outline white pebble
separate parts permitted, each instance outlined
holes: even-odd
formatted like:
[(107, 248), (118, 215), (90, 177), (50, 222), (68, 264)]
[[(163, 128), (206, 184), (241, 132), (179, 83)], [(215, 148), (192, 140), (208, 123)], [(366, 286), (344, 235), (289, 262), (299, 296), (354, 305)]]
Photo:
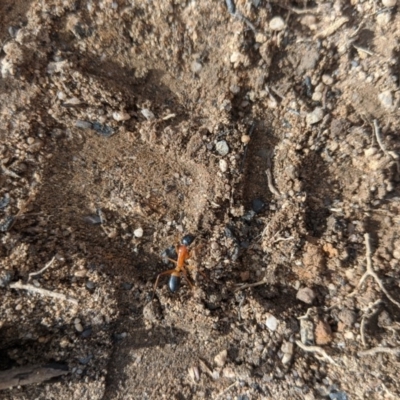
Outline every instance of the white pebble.
[(225, 173), (226, 172), (228, 168), (228, 164), (226, 160), (222, 159), (219, 162), (219, 167), (221, 171), (221, 172)]
[(321, 121), (323, 119), (324, 115), (323, 109), (320, 107), (316, 107), (312, 112), (307, 114), (306, 119), (308, 125), (312, 125), (317, 123)]
[(269, 23), (269, 25), (270, 29), (274, 31), (280, 31), (284, 29), (285, 28), (285, 24), (284, 20), (280, 17), (273, 17)]
[(197, 61), (193, 61), (191, 65), (191, 69), (193, 73), (199, 73), (202, 69), (202, 64)]
[(76, 323), (75, 326), (75, 328), (77, 332), (81, 332), (83, 331), (83, 327), (81, 323)]
[(136, 229), (135, 228), (134, 233), (133, 231), (135, 237), (137, 238), (141, 238), (143, 235), (143, 229), (141, 227)]
[(231, 85), (230, 87), (230, 91), (234, 94), (238, 94), (240, 91), (240, 87), (236, 85)]
[(126, 112), (122, 111), (118, 111), (113, 113), (113, 118), (117, 121), (125, 121), (130, 119), (132, 117)]
[(392, 7), (396, 6), (397, 0), (382, 0), (382, 3), (384, 7)]
[(296, 296), (297, 299), (307, 304), (312, 304), (312, 303), (316, 296), (313, 290), (309, 288), (306, 287), (299, 290)]
[(222, 367), (225, 365), (227, 358), (227, 350), (223, 350), (218, 354), (217, 355), (214, 359), (215, 362), (218, 367)]
[(389, 90), (383, 92), (378, 95), (379, 100), (384, 108), (388, 109), (392, 108), (393, 104), (393, 96), (391, 91)]
[(141, 112), (144, 117), (148, 120), (152, 120), (155, 119), (155, 116), (153, 112), (152, 112), (148, 109), (142, 109)]
[(224, 156), (228, 154), (229, 152), (229, 147), (226, 141), (224, 140), (223, 140), (216, 143), (216, 151), (222, 156)]
[(322, 77), (322, 81), (325, 85), (330, 86), (332, 85), (334, 81), (332, 77), (330, 75), (324, 74)]
[(241, 54), (238, 52), (234, 52), (230, 57), (230, 61), (231, 63), (235, 63), (239, 61), (241, 57)]
[(277, 328), (278, 324), (278, 320), (271, 314), (267, 317), (266, 321), (266, 325), (269, 330), (274, 332)]
[(318, 102), (322, 100), (323, 93), (319, 92), (317, 92), (317, 91), (313, 93), (312, 98), (313, 101)]

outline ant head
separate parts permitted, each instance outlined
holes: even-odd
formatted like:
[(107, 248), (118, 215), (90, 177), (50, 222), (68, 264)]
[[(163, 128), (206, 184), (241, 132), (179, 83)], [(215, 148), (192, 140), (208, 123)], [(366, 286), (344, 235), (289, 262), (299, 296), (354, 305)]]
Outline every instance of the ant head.
[(181, 243), (182, 245), (186, 246), (190, 246), (191, 242), (192, 244), (195, 238), (193, 235), (187, 234), (189, 235), (186, 235), (182, 238)]

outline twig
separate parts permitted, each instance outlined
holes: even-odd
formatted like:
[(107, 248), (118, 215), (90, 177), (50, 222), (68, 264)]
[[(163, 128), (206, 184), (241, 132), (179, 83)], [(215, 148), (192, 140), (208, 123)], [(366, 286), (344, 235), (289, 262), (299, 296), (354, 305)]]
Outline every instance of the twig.
[(301, 316), (300, 316), (296, 318), (300, 320), (303, 319), (308, 319), (309, 316), (311, 311), (312, 311), (312, 307), (310, 307), (309, 309), (308, 307), (306, 314), (305, 314)]
[(387, 152), (387, 151), (383, 143), (380, 133), (378, 122), (375, 118), (373, 121), (374, 132), (376, 137), (376, 139), (381, 149), (386, 156)]
[(31, 279), (31, 278), (37, 275), (39, 275), (41, 274), (51, 266), (54, 262), (56, 257), (54, 256), (42, 269), (36, 272), (29, 273), (28, 278), (28, 283)]
[(231, 388), (235, 387), (238, 383), (236, 380), (235, 382), (226, 388), (218, 394), (217, 394), (216, 398), (218, 398), (228, 392)]
[(325, 38), (332, 35), (334, 33), (344, 24), (348, 22), (349, 18), (344, 16), (335, 21), (335, 22), (329, 25), (328, 26), (327, 28), (322, 31), (321, 31), (314, 37), (319, 38)]
[(295, 237), (291, 236), (287, 238), (281, 237), (278, 238), (273, 241), (272, 244), (274, 244), (278, 242), (283, 241), (293, 240), (294, 238)]
[(395, 348), (384, 347), (378, 346), (379, 347), (375, 347), (368, 350), (358, 352), (357, 354), (361, 357), (370, 355), (374, 355), (378, 353), (384, 353), (396, 355), (399, 353), (400, 353), (400, 349), (399, 347)]
[(8, 176), (13, 177), (11, 178), (21, 179), (21, 177), (17, 174), (6, 167), (1, 163), (0, 165), (3, 173)]
[(63, 294), (40, 288), (35, 287), (34, 285), (28, 284), (24, 284), (20, 281), (9, 284), (11, 289), (20, 289), (25, 290), (45, 296), (53, 298), (60, 300), (68, 301), (72, 303), (77, 305), (78, 301), (74, 298), (69, 297)]
[(282, 195), (280, 193), (275, 187), (272, 180), (272, 174), (270, 169), (269, 167), (266, 171), (268, 186), (269, 190), (276, 196), (279, 197)]
[(368, 276), (371, 276), (376, 282), (382, 291), (387, 297), (389, 300), (400, 308), (400, 303), (393, 299), (393, 298), (388, 292), (383, 285), (382, 281), (374, 271), (372, 266), (371, 251), (370, 237), (368, 233), (364, 234), (366, 249), (367, 269), (361, 278), (355, 290), (349, 295), (350, 297), (355, 295), (358, 289), (362, 284)]
[(369, 50), (362, 47), (358, 46), (354, 44), (353, 43), (353, 47), (360, 52), (363, 52), (367, 54), (372, 56), (373, 55), (375, 54)]
[(304, 345), (301, 341), (297, 340), (296, 343), (300, 348), (307, 352), (313, 352), (319, 354), (322, 358), (331, 363), (337, 366), (338, 364), (321, 348), (317, 346), (310, 346)]
[(12, 387), (44, 382), (44, 381), (69, 373), (68, 368), (64, 364), (54, 363), (45, 365), (25, 366), (11, 369), (0, 372), (0, 390), (12, 388)]
[(246, 284), (242, 285), (235, 289), (234, 292), (248, 288), (259, 286), (264, 284), (268, 282), (267, 281), (265, 278), (262, 280), (254, 283)]

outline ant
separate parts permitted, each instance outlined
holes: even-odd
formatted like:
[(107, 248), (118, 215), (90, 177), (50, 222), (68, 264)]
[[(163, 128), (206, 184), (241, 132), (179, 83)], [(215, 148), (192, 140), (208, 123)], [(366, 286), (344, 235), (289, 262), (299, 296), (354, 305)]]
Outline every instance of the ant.
[(177, 260), (172, 259), (167, 257), (168, 260), (176, 264), (175, 268), (163, 272), (158, 275), (154, 287), (154, 293), (156, 289), (160, 277), (164, 275), (170, 275), (170, 277), (168, 285), (171, 292), (176, 292), (180, 287), (180, 278), (182, 273), (191, 288), (193, 288), (193, 285), (188, 278), (186, 268), (194, 268), (190, 266), (185, 266), (185, 261), (190, 258), (189, 250), (188, 248), (194, 241), (195, 237), (189, 234), (184, 236), (181, 240), (180, 245), (176, 246)]

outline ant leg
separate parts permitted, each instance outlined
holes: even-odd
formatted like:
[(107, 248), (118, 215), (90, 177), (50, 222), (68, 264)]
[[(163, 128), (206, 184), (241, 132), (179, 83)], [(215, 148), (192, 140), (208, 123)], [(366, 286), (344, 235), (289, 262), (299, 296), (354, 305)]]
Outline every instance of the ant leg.
[(152, 300), (154, 297), (155, 293), (159, 280), (160, 277), (164, 275), (170, 275), (175, 271), (177, 270), (175, 269), (172, 269), (165, 271), (159, 274), (157, 277), (153, 290), (153, 295)]
[(188, 278), (186, 270), (183, 269), (181, 272), (188, 283), (191, 289), (193, 289), (194, 285), (190, 282), (189, 278)]
[(186, 265), (186, 268), (191, 270), (195, 270), (200, 273), (203, 277), (204, 279), (209, 280), (208, 278), (203, 271), (201, 271), (196, 267), (193, 265)]

